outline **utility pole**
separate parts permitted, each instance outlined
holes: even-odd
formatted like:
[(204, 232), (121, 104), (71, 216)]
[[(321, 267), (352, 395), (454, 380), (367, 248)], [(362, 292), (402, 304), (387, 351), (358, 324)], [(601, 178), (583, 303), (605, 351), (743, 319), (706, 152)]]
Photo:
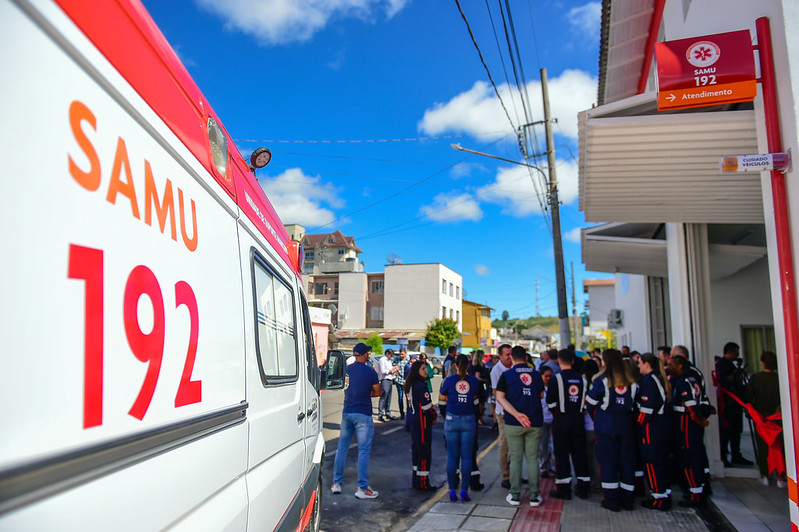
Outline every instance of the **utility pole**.
[(552, 131), (548, 93), (546, 68), (541, 68), (540, 72), (543, 98), (544, 121), (546, 136), (547, 160), (549, 175), (549, 186), (548, 197), (552, 222), (553, 242), (555, 265), (559, 321), (560, 347), (565, 348), (570, 342), (571, 335), (568, 314), (561, 227), (560, 222), (558, 190), (553, 135)]
[(570, 261), (571, 277), (572, 299), (573, 316), (574, 330), (574, 343), (577, 349), (580, 345), (580, 334), (579, 336), (580, 327), (577, 320), (577, 308), (575, 286), (575, 282), (573, 266), (573, 261)]

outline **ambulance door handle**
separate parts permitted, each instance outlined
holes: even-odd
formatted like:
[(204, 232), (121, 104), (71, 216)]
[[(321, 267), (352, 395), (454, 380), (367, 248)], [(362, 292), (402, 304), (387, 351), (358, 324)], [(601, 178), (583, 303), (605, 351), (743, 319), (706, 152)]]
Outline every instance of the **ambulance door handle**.
[(306, 416), (305, 412), (300, 412), (297, 417), (297, 419), (298, 423), (302, 422), (302, 421)]
[(311, 417), (315, 411), (316, 409), (316, 407), (315, 406), (310, 408), (306, 411), (306, 415), (309, 417)]

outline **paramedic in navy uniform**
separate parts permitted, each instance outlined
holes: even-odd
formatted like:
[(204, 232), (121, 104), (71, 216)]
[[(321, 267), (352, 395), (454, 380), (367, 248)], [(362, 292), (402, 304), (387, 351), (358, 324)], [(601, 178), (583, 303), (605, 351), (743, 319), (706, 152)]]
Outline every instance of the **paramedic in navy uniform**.
[(554, 497), (567, 500), (571, 499), (571, 463), (573, 463), (577, 481), (576, 492), (579, 498), (587, 498), (590, 486), (590, 474), (588, 469), (585, 445), (585, 422), (584, 415), (585, 401), (588, 385), (584, 377), (572, 368), (575, 353), (568, 349), (563, 349), (558, 352), (558, 362), (561, 368), (561, 372), (551, 377), (546, 399), (548, 406), (554, 417), (552, 427), (556, 466), (556, 489), (550, 494)]
[(680, 506), (703, 506), (706, 502), (706, 495), (705, 491), (706, 477), (704, 470), (704, 447), (703, 443), (704, 429), (710, 422), (699, 411), (701, 400), (701, 386), (688, 371), (688, 362), (684, 357), (672, 356), (669, 362), (669, 372), (672, 377), (674, 421), (676, 428), (675, 432), (677, 438), (675, 447), (680, 469), (683, 474), (689, 489), (689, 496), (687, 501), (680, 501)]
[(378, 492), (369, 486), (369, 460), (374, 430), (374, 424), (372, 418), (372, 397), (381, 397), (381, 388), (376, 372), (365, 363), (372, 348), (360, 342), (353, 349), (354, 363), (347, 365), (345, 386), (344, 404), (337, 451), (334, 464), (334, 475), (331, 493), (341, 493), (341, 487), (348, 450), (354, 434), (357, 438), (358, 448), (358, 488), (354, 496), (361, 499), (373, 499), (378, 497)]
[(412, 488), (422, 491), (434, 491), (438, 489), (430, 485), (429, 478), (431, 460), (432, 426), (435, 422), (436, 416), (431, 397), (426, 384), (428, 370), (425, 362), (416, 360), (410, 367), (404, 386), (404, 391), (408, 401), (408, 415), (407, 419), (411, 434), (412, 442), (412, 462), (413, 466), (412, 479)]
[(632, 511), (634, 502), (635, 464), (636, 459), (635, 442), (634, 412), (637, 386), (619, 351), (614, 349), (608, 349), (603, 352), (604, 369), (594, 380), (586, 400), (589, 410), (595, 412), (595, 421), (596, 452), (599, 463), (604, 498), (601, 506), (615, 512), (619, 511), (621, 506)]
[(639, 412), (637, 419), (640, 455), (644, 465), (651, 492), (651, 497), (643, 501), (642, 505), (647, 508), (665, 511), (671, 509), (670, 484), (670, 477), (668, 469), (668, 458), (673, 436), (673, 427), (671, 417), (671, 384), (667, 378), (660, 358), (652, 353), (644, 353), (637, 364), (642, 377), (637, 403)]
[(457, 501), (457, 481), (458, 461), (460, 460), (461, 487), (460, 497), (465, 502), (471, 501), (468, 491), (470, 486), (472, 463), (472, 452), (477, 425), (475, 420), (478, 413), (480, 383), (476, 377), (468, 374), (470, 361), (467, 355), (458, 355), (454, 360), (453, 365), (457, 370), (456, 374), (446, 377), (441, 386), (439, 394), (439, 406), (441, 415), (445, 418), (444, 430), (447, 449), (447, 475), (451, 501)]
[(510, 453), (510, 490), (505, 500), (512, 506), (520, 505), (522, 465), (523, 458), (526, 457), (529, 482), (529, 504), (533, 507), (541, 506), (542, 500), (539, 491), (539, 470), (538, 454), (543, 423), (542, 397), (544, 392), (543, 381), (539, 372), (527, 365), (525, 348), (515, 345), (511, 352), (514, 364), (512, 368), (504, 372), (498, 381), (495, 393), (496, 398), (504, 410), (505, 432)]

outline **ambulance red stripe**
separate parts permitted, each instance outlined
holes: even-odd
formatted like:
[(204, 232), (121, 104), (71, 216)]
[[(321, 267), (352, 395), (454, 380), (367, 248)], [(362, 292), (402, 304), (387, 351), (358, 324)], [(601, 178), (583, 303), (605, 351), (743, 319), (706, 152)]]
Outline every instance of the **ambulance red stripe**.
[[(214, 111), (142, 4), (137, 0), (112, 0), (101, 2), (89, 0), (54, 0), (114, 66), (216, 180), (284, 259), (297, 268), (297, 260), (291, 258), (287, 250), (289, 238), (277, 214)], [(228, 141), (230, 156), (226, 177), (220, 174), (213, 163), (207, 131), (208, 117), (214, 118), (221, 126)]]

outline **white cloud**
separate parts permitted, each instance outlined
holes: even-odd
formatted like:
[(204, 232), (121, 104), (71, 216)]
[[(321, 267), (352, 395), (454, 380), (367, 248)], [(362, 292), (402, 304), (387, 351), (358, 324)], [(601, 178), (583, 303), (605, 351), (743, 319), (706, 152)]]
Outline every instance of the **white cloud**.
[(563, 235), (565, 240), (576, 243), (580, 243), (581, 239), (581, 228), (577, 227), (567, 232)]
[(311, 227), (323, 225), (332, 222), (336, 217), (330, 209), (323, 206), (325, 204), (332, 208), (340, 208), (344, 206), (344, 202), (339, 198), (333, 185), (329, 183), (322, 183), (320, 177), (307, 176), (298, 168), (291, 168), (275, 177), (260, 180), (261, 186), (283, 222), (287, 224), (295, 223)]
[(573, 8), (568, 12), (567, 17), (571, 25), (577, 30), (587, 34), (586, 37), (599, 39), (601, 15), (601, 2), (590, 2), (585, 5)]
[[(429, 135), (439, 135), (449, 133), (466, 133), (484, 141), (493, 140), (514, 132), (511, 127), (491, 85), (483, 81), (477, 81), (470, 89), (455, 96), (447, 102), (434, 104), (432, 108), (426, 110), (423, 117), (418, 124), (418, 130)], [(578, 134), (577, 121), (577, 113), (591, 107), (596, 100), (597, 80), (588, 73), (580, 70), (566, 70), (559, 77), (548, 79), (548, 89), (550, 100), (551, 116), (559, 120), (554, 132), (576, 139)], [(543, 107), (540, 81), (532, 81), (527, 83), (527, 93), (531, 103), (533, 118), (537, 120), (543, 119)], [(515, 123), (514, 101), (516, 109), (522, 110), (517, 91), (509, 89), (507, 83), (498, 87), (499, 92)]]
[(295, 42), (304, 42), (309, 40), (333, 19), (356, 18), (372, 23), (382, 15), (388, 20), (404, 8), (408, 0), (231, 0), (195, 0), (201, 6), (225, 19), (227, 28), (237, 30), (257, 38), (262, 44), (277, 45)]
[(439, 222), (454, 222), (464, 220), (478, 221), (482, 218), (483, 214), (478, 203), (471, 194), (465, 193), (452, 192), (438, 194), (431, 205), (422, 206), (420, 210), (429, 219)]
[[(523, 217), (533, 214), (542, 214), (541, 203), (546, 204), (544, 176), (536, 170), (532, 170), (532, 176), (537, 186), (537, 192), (531, 179), (529, 170), (521, 166), (516, 166), (507, 168), (500, 168), (497, 173), (495, 181), (477, 190), (476, 196), (486, 201), (503, 206), (502, 213), (516, 217)], [(559, 199), (562, 204), (569, 204), (578, 198), (578, 165), (572, 161), (556, 160)], [(545, 163), (539, 166), (544, 175), (548, 176), (548, 170)], [(541, 202), (536, 195), (541, 193)]]
[[(501, 213), (517, 217), (523, 217), (534, 213), (541, 214), (540, 204), (536, 198), (536, 193), (526, 168), (514, 166), (509, 168), (500, 168), (497, 173), (496, 181), (477, 190), (477, 196), (486, 201), (504, 206)], [(534, 174), (537, 183), (541, 183), (538, 177)]]
[(474, 268), (476, 274), (483, 276), (486, 276), (491, 274), (491, 270), (487, 266), (480, 264), (476, 264)]

